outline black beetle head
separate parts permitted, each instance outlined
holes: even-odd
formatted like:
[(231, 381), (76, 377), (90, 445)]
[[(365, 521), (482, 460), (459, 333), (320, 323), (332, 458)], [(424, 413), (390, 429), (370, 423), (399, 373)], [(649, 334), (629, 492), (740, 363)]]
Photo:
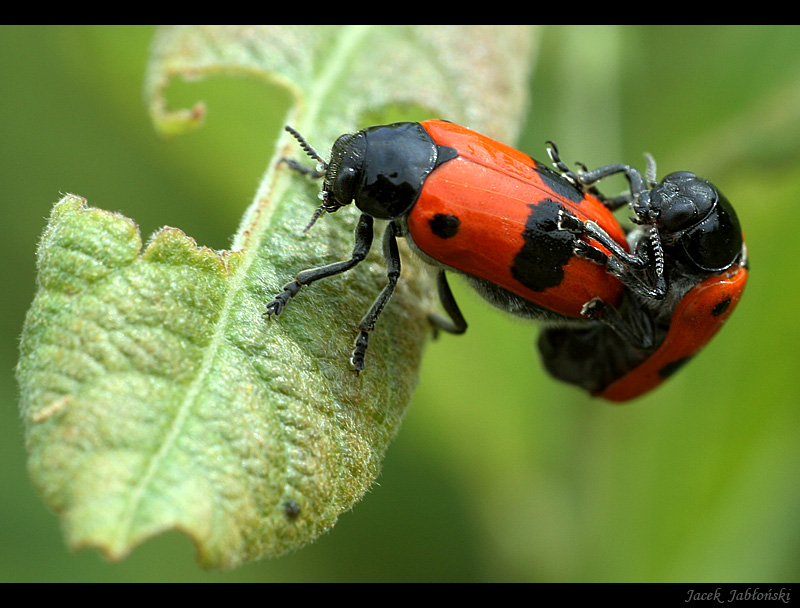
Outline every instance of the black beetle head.
[(322, 209), (326, 212), (334, 212), (342, 207), (352, 203), (359, 190), (365, 162), (367, 144), (365, 132), (361, 131), (354, 134), (346, 134), (339, 137), (332, 147), (330, 160), (326, 168), (321, 196), (322, 200)]
[(326, 164), (300, 134), (290, 127), (286, 128), (299, 142), (308, 155), (321, 163), (317, 171), (299, 169), (296, 163), (291, 166), (315, 177), (324, 177), (321, 195), (322, 203), (315, 212), (305, 231), (309, 229), (324, 212), (331, 213), (354, 202), (361, 212), (379, 220), (393, 220), (407, 213), (416, 203), (427, 177), (436, 166), (458, 156), (454, 149), (437, 145), (420, 123), (403, 122), (366, 128), (354, 134), (346, 134), (339, 137), (332, 147), (330, 161)]
[(708, 181), (690, 172), (682, 171), (669, 174), (649, 192), (649, 202), (646, 214), (650, 223), (657, 227), (665, 247), (674, 255), (702, 270), (709, 271), (721, 270), (731, 265), (741, 253), (743, 242), (740, 224), (735, 212), (728, 200)]

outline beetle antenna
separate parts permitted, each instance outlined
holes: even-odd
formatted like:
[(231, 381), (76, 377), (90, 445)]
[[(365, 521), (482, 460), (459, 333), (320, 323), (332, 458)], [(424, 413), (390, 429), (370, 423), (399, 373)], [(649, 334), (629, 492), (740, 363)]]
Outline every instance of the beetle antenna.
[(646, 163), (647, 163), (646, 174), (646, 178), (651, 189), (652, 188), (657, 185), (656, 172), (656, 162), (653, 156), (649, 153), (645, 153)]
[(307, 155), (326, 166), (327, 164), (316, 151), (299, 132), (290, 126), (286, 125), (285, 130), (291, 134), (298, 142)]
[(324, 203), (317, 208), (313, 214), (311, 219), (307, 226), (302, 230), (303, 234), (307, 233), (312, 227), (323, 213), (326, 211)]

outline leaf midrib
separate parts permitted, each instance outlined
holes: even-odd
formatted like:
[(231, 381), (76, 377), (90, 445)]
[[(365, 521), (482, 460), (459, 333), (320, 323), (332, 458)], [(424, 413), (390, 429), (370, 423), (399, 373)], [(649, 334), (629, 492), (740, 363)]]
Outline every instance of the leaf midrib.
[[(244, 231), (250, 232), (240, 263), (230, 276), (227, 293), (211, 339), (195, 378), (190, 384), (160, 447), (152, 456), (145, 472), (130, 493), (129, 507), (120, 519), (118, 542), (120, 547), (128, 546), (125, 540), (130, 537), (135, 518), (144, 500), (146, 492), (178, 438), (225, 340), (232, 309), (256, 259), (264, 233), (271, 225), (275, 205), (263, 205), (259, 201), (279, 199), (285, 186), (274, 187), (272, 176), (275, 168), (274, 164), (268, 167), (252, 205), (259, 208), (259, 213), (252, 215), (255, 219), (253, 226), (242, 226), (233, 241), (238, 243)], [(364, 25), (352, 25), (343, 29), (329, 47), (331, 52), (326, 54), (327, 61), (309, 96), (304, 119), (299, 123), (308, 132), (308, 126), (316, 123), (331, 89), (347, 69), (349, 59), (369, 32), (372, 26)], [(276, 150), (284, 149), (290, 142), (290, 137), (284, 133), (278, 140)]]

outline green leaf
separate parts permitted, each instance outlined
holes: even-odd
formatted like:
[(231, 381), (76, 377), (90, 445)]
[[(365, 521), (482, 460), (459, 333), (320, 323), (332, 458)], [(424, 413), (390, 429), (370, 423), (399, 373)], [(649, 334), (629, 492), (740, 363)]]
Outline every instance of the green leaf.
[[(96, 547), (111, 559), (121, 559), (147, 537), (174, 528), (191, 537), (205, 566), (225, 567), (299, 548), (330, 528), (370, 488), (415, 387), (420, 357), (430, 331), (426, 318), (434, 306), (429, 276), (419, 263), (406, 256), (400, 284), (372, 337), (366, 371), (358, 377), (348, 371), (348, 358), (358, 321), (386, 280), (379, 251), (352, 272), (303, 290), (278, 320), (264, 321), (265, 304), (298, 270), (349, 256), (356, 213), (344, 211), (320, 221), (306, 237), (299, 234), (314, 208), (318, 187), (278, 166), (281, 155), (300, 155), (295, 144), (284, 134), (229, 251), (217, 252), (201, 247), (177, 228), (163, 228), (143, 247), (137, 224), (123, 216), (89, 207), (82, 198), (68, 194), (55, 207), (38, 249), (39, 289), (24, 326), (17, 372), (33, 481), (50, 506), (62, 516), (69, 545)], [(167, 135), (198, 126), (204, 109), (168, 111), (164, 90), (175, 76), (194, 78), (222, 73), (255, 76), (287, 87), (295, 100), (289, 119), (321, 152), (340, 134), (371, 122), (442, 116), (512, 142), (521, 121), (535, 32), (523, 27), (324, 26), (172, 27), (158, 30), (145, 90), (156, 126)]]

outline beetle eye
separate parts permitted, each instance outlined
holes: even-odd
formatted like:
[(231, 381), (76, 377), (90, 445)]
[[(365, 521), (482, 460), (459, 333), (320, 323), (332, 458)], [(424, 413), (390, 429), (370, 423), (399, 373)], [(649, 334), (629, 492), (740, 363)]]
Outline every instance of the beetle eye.
[(699, 218), (699, 214), (698, 209), (695, 203), (691, 198), (683, 196), (679, 196), (671, 199), (669, 205), (662, 207), (658, 223), (670, 232), (677, 232), (696, 223)]
[(335, 210), (343, 206), (351, 203), (354, 197), (357, 173), (355, 169), (351, 167), (341, 167), (335, 177), (325, 205), (331, 207)]
[(703, 220), (717, 204), (718, 196), (716, 189), (706, 181), (689, 172), (675, 172), (665, 177), (662, 183), (654, 189), (652, 196), (653, 206), (658, 212), (660, 226), (669, 232), (677, 232), (685, 230), (695, 225)]

